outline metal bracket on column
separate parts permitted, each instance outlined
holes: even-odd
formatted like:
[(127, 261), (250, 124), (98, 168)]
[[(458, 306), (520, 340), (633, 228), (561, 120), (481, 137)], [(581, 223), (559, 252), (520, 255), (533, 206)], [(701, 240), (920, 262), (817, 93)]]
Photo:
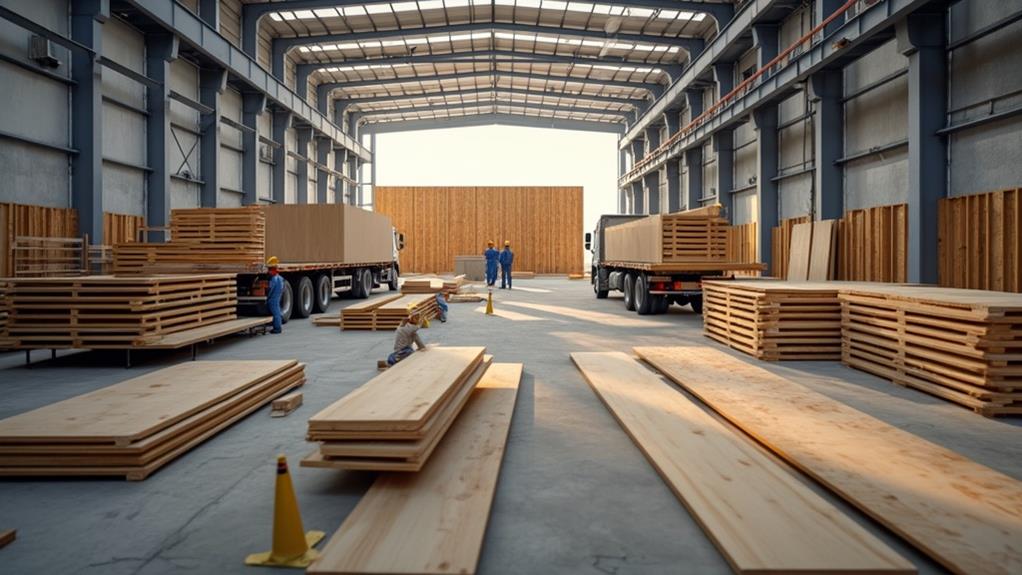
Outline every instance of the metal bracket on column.
[(221, 142), (220, 119), (222, 112), (221, 97), (227, 85), (227, 70), (222, 68), (200, 69), (200, 103), (211, 111), (201, 115), (201, 138), (200, 157), (202, 177), (203, 181), (200, 200), (202, 207), (217, 207), (220, 188), (219, 163)]
[(702, 89), (687, 89), (685, 92), (686, 101), (687, 105), (691, 111), (690, 115), (693, 120), (698, 116), (702, 114), (704, 109), (703, 100), (704, 97)]
[(251, 129), (242, 133), (243, 152), (242, 167), (242, 189), (244, 196), (242, 202), (244, 206), (258, 203), (257, 183), (258, 179), (259, 151), (258, 119), (266, 111), (267, 99), (266, 94), (245, 92), (242, 96), (242, 124)]
[(713, 71), (714, 81), (717, 85), (719, 98), (729, 94), (734, 88), (734, 80), (735, 62), (718, 62), (713, 64)]
[(765, 24), (754, 24), (752, 28), (754, 45), (757, 49), (757, 68), (761, 68), (765, 66), (778, 55), (779, 33), (779, 28), (776, 23)]

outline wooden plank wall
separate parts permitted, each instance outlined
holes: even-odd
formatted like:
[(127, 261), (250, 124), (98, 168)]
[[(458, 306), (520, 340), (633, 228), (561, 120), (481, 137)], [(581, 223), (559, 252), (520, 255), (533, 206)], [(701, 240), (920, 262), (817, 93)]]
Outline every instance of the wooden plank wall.
[(939, 283), (946, 287), (1022, 292), (1022, 188), (940, 200), (938, 208)]
[(806, 223), (810, 221), (810, 216), (801, 216), (782, 220), (779, 226), (772, 228), (771, 245), (771, 264), (770, 275), (773, 277), (786, 278), (788, 273), (788, 262), (790, 254), (790, 250), (792, 231), (795, 225), (802, 223)]
[(0, 276), (7, 277), (13, 276), (14, 259), (12, 252), (15, 236), (39, 237), (78, 237), (78, 225), (77, 210), (68, 208), (57, 208), (7, 203), (0, 203)]
[[(757, 255), (757, 222), (751, 222), (746, 224), (727, 226), (727, 259), (732, 262), (751, 263), (758, 262)], [(760, 276), (760, 272), (734, 272), (738, 275)]]
[(583, 191), (581, 187), (381, 187), (374, 188), (374, 210), (389, 216), (398, 230), (405, 235), (405, 248), (400, 255), (402, 271), (422, 273), (450, 272), (454, 270), (454, 255), (481, 255), (490, 239), (500, 247), (506, 239), (511, 241), (517, 270), (560, 274), (583, 273)]
[(839, 231), (839, 256), (838, 279), (848, 281), (905, 282), (907, 277), (908, 208), (906, 204), (900, 204), (847, 211), (841, 221)]
[(140, 228), (144, 227), (144, 220), (142, 216), (105, 212), (104, 215), (104, 237), (102, 242), (98, 242), (90, 239), (91, 244), (101, 244), (110, 246), (121, 243), (137, 242)]

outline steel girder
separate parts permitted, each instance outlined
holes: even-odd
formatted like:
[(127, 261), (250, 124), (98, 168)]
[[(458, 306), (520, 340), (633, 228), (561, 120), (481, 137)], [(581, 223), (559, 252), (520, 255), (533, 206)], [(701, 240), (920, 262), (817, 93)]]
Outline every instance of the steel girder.
[(619, 123), (568, 119), (510, 114), (485, 113), (430, 119), (408, 120), (367, 123), (362, 129), (365, 133), (372, 134), (465, 127), (500, 125), (593, 132), (619, 134), (624, 131), (624, 125)]

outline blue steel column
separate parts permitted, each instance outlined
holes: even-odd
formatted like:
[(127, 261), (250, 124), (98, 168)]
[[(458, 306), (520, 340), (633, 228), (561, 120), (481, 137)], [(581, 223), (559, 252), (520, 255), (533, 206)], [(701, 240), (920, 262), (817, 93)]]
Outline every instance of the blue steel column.
[(752, 27), (754, 43), (757, 49), (757, 67), (762, 68), (774, 58), (778, 55), (778, 35), (779, 29), (776, 24), (756, 24)]
[[(702, 144), (685, 151), (685, 159), (687, 167), (687, 196), (684, 207), (689, 210), (700, 207), (700, 198), (704, 195), (703, 186), (703, 151)], [(690, 110), (690, 115), (693, 120), (703, 113), (703, 91), (694, 89), (685, 91), (687, 104)]]
[(909, 58), (908, 83), (908, 138), (909, 142), (908, 193), (908, 263), (907, 278), (909, 282), (936, 283), (938, 279), (938, 201), (947, 195), (947, 141), (937, 132), (945, 126), (947, 107), (946, 93), (947, 84), (945, 20), (942, 12), (913, 14), (897, 27), (898, 49)]
[(753, 116), (758, 134), (757, 182), (758, 196), (758, 212), (757, 224), (759, 261), (766, 263), (771, 271), (771, 239), (772, 229), (778, 225), (778, 187), (775, 179), (778, 174), (778, 110), (776, 104), (770, 103), (754, 111)]
[(199, 0), (199, 17), (211, 27), (219, 32), (220, 28), (219, 9), (220, 0)]
[[(338, 174), (344, 174), (345, 166), (347, 159), (347, 150), (342, 148), (335, 148), (333, 156), (334, 160), (333, 167), (334, 171)], [(334, 176), (334, 199), (332, 203), (338, 204), (345, 203), (344, 199), (346, 184), (346, 180), (339, 175)]]
[(287, 172), (286, 133), (291, 126), (292, 120), (292, 112), (282, 110), (275, 110), (273, 116), (273, 140), (280, 145), (274, 148), (274, 163), (272, 171), (272, 199), (274, 203), (284, 204), (286, 197), (285, 191)]
[(201, 115), (200, 161), (203, 181), (200, 200), (202, 207), (217, 207), (220, 187), (219, 162), (222, 139), (220, 125), (222, 111), (221, 96), (226, 88), (227, 74), (226, 69), (200, 69), (200, 103), (212, 109), (210, 113)]
[(318, 169), (317, 178), (317, 203), (322, 204), (328, 203), (328, 192), (331, 175), (326, 169), (328, 166), (329, 156), (332, 146), (332, 139), (325, 137), (317, 137), (316, 142)]
[[(377, 154), (377, 139), (376, 134), (374, 131), (370, 136), (370, 149), (372, 153), (372, 157), (370, 163), (370, 182), (371, 190), (374, 190), (377, 183), (377, 166), (376, 162)], [(358, 206), (365, 206), (364, 187), (362, 186), (360, 181), (358, 186), (357, 203)], [(375, 206), (375, 192), (373, 198), (374, 208)]]
[[(815, 0), (815, 5), (814, 24), (817, 25), (821, 23), (828, 17), (841, 7), (845, 2), (845, 0)], [(844, 21), (844, 17), (838, 17), (825, 26), (823, 33), (825, 38), (830, 35), (841, 26)]]
[(813, 120), (814, 138), (814, 166), (815, 212), (816, 218), (821, 220), (842, 218), (843, 212), (843, 179), (842, 168), (837, 163), (843, 152), (843, 131), (842, 74), (840, 70), (826, 70), (812, 76), (809, 83), (810, 97), (815, 109), (815, 116)]
[(106, 242), (103, 236), (102, 122), (102, 67), (99, 62), (102, 51), (103, 24), (109, 17), (109, 1), (93, 0), (72, 3), (71, 32), (72, 39), (92, 49), (95, 55), (79, 50), (71, 50), (71, 76), (75, 83), (71, 91), (71, 113), (72, 119), (71, 142), (78, 153), (71, 155), (72, 206), (78, 210), (79, 233), (88, 234), (92, 243), (98, 244)]
[(305, 126), (295, 128), (297, 152), (299, 156), (296, 163), (297, 180), (296, 193), (296, 203), (301, 204), (305, 204), (309, 203), (308, 193), (309, 189), (309, 145), (312, 138), (312, 131), (311, 127)]
[[(680, 183), (680, 159), (675, 158), (670, 160), (666, 163), (664, 176), (667, 181), (667, 212), (672, 213), (681, 210)], [(664, 116), (667, 129), (667, 133), (668, 141), (680, 131), (680, 109), (674, 108), (666, 111)]]
[[(711, 182), (712, 186), (716, 188), (718, 201), (722, 206), (724, 215), (729, 219), (733, 217), (734, 161), (734, 144), (733, 129), (723, 129), (714, 133), (712, 137), (712, 143), (717, 163), (717, 177), (716, 182)], [(722, 98), (734, 89), (734, 78), (735, 61), (714, 63), (713, 70), (714, 80), (717, 86), (718, 93)]]
[[(178, 53), (178, 40), (176, 36), (164, 34), (146, 36), (146, 75), (159, 84), (147, 86), (147, 161), (151, 170), (147, 176), (147, 207), (146, 222), (149, 227), (167, 226), (171, 207), (170, 196), (170, 166), (168, 144), (171, 139), (171, 133), (169, 113), (170, 105), (170, 68)], [(161, 231), (149, 232), (149, 242), (161, 242), (165, 240), (165, 233)]]
[(352, 205), (357, 205), (358, 183), (358, 157), (354, 154), (349, 154), (348, 161), (348, 171), (350, 180), (351, 180), (347, 187), (347, 199), (345, 203)]
[[(627, 213), (627, 193), (626, 188), (623, 187), (618, 183), (618, 213), (623, 214)], [(626, 151), (625, 149), (619, 149), (618, 154), (618, 182), (625, 173), (627, 164)]]
[[(646, 199), (647, 213), (652, 214), (660, 213), (661, 209), (660, 192), (660, 169), (648, 172), (643, 178), (646, 191)], [(652, 125), (646, 131), (646, 138), (649, 145), (649, 153), (651, 153), (660, 146), (660, 127), (657, 125)]]
[(242, 146), (243, 150), (242, 167), (242, 177), (243, 205), (250, 205), (258, 203), (258, 191), (257, 180), (258, 176), (259, 154), (258, 119), (266, 110), (266, 95), (258, 93), (243, 93), (242, 124), (250, 129), (242, 131)]
[[(642, 179), (631, 182), (631, 196), (632, 214), (641, 214), (646, 213), (645, 208)], [(633, 162), (633, 166), (643, 159), (645, 150), (644, 146), (645, 144), (644, 140), (636, 139), (631, 142)]]

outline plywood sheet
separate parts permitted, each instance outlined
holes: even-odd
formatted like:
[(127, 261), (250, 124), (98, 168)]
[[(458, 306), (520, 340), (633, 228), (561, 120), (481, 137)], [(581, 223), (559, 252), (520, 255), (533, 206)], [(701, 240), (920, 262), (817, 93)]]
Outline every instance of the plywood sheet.
[(637, 354), (740, 428), (839, 495), (898, 534), (954, 573), (1014, 574), (1022, 572), (1022, 483), (1005, 475), (774, 374), (707, 346), (635, 348)]
[(426, 466), (417, 474), (392, 473), (380, 476), (323, 549), (321, 557), (306, 571), (311, 574), (369, 573), (390, 574), (470, 574), (475, 572), (494, 494), (522, 371), (522, 364), (493, 364), (462, 412)]
[(393, 247), (390, 219), (386, 216), (343, 204), (321, 204), (299, 205), (283, 205), (265, 206), (266, 227), (265, 256), (277, 256), (282, 263), (320, 263), (324, 262), (369, 263), (391, 261)]
[(570, 354), (583, 376), (738, 573), (914, 573), (910, 564), (787, 472), (762, 452), (623, 352), (589, 352)]
[(811, 222), (796, 224), (792, 229), (787, 275), (787, 279), (791, 281), (803, 281), (808, 279), (809, 269), (809, 264), (811, 252), (813, 226)]
[(813, 222), (810, 257), (807, 275), (808, 281), (824, 281), (835, 279), (835, 266), (837, 253), (836, 242), (837, 220), (824, 220)]

